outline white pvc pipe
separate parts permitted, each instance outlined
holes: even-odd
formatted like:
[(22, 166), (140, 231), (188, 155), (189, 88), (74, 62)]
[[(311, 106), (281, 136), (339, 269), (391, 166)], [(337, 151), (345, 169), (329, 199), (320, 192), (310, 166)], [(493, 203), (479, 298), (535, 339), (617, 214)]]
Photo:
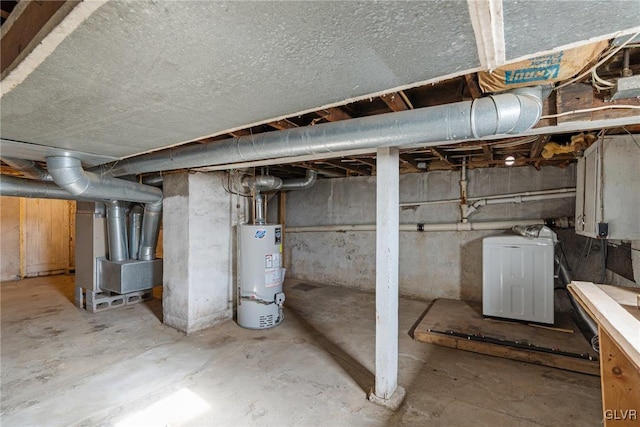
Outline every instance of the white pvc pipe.
[[(556, 194), (569, 193), (575, 194), (576, 188), (558, 188), (560, 189), (543, 190), (497, 195), (493, 195), (470, 198), (467, 199), (467, 202), (472, 202), (480, 200), (500, 199), (512, 197)], [(429, 201), (419, 202), (407, 202), (399, 204), (401, 207), (426, 205), (435, 204), (458, 203), (462, 200), (459, 198), (457, 199), (449, 199)]]
[[(422, 231), (426, 232), (457, 231), (490, 230), (495, 230), (510, 229), (516, 225), (527, 225), (544, 224), (544, 219), (530, 219), (526, 220), (515, 220), (493, 221), (474, 222), (462, 223), (457, 222), (449, 223), (421, 224)], [(320, 232), (355, 232), (376, 231), (376, 224), (362, 224), (358, 225), (350, 224), (345, 225), (328, 225), (287, 227), (285, 231), (287, 233)], [(418, 224), (400, 224), (399, 231), (418, 231)]]

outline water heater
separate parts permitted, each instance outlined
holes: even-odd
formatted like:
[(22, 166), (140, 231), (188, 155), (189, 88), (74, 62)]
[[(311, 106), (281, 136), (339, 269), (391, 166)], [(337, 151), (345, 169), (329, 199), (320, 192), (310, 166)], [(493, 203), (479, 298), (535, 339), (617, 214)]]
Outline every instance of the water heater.
[(240, 326), (251, 329), (263, 329), (277, 326), (283, 319), (283, 306), (285, 299), (283, 291), (283, 284), (285, 272), (282, 261), (282, 225), (262, 225), (240, 224), (239, 229), (239, 254), (237, 308), (237, 321)]

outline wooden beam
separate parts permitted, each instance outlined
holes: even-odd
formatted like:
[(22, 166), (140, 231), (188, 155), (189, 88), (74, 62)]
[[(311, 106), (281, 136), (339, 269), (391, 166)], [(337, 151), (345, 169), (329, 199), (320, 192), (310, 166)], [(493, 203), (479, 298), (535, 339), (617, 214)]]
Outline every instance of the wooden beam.
[(272, 122), (268, 123), (268, 126), (270, 126), (276, 129), (281, 130), (289, 129), (299, 127), (294, 123), (293, 123), (286, 119), (282, 119)]
[(441, 150), (435, 147), (429, 147), (430, 150), (443, 162), (449, 166), (453, 167), (454, 165)]
[(376, 161), (369, 159), (359, 158), (352, 158), (355, 160), (363, 164), (373, 168), (374, 167), (376, 167)]
[(252, 133), (250, 129), (241, 129), (228, 133), (233, 137), (238, 137), (251, 135)]
[(2, 79), (20, 63), (49, 33), (54, 27), (60, 23), (80, 1), (23, 1), (18, 2), (14, 9), (2, 26), (2, 37), (0, 41), (0, 67)]
[(535, 158), (540, 157), (541, 154), (545, 144), (550, 141), (550, 135), (540, 135), (537, 139), (537, 140), (533, 142), (530, 152), (530, 156), (528, 157)]
[(483, 153), (485, 158), (489, 161), (493, 161), (494, 159), (494, 155), (491, 146), (488, 144), (486, 144), (482, 146)]
[(347, 113), (341, 109), (337, 107), (334, 107), (325, 109), (317, 111), (317, 114), (319, 114), (321, 118), (325, 119), (327, 121), (331, 122), (351, 119), (352, 117)]
[(4, 10), (0, 10), (0, 17), (4, 19), (7, 19), (9, 17), (10, 13), (9, 11)]
[(397, 92), (383, 95), (380, 98), (391, 110), (395, 112), (407, 110), (408, 108), (400, 94)]
[(352, 165), (344, 164), (342, 162), (334, 160), (322, 160), (319, 162), (330, 165), (358, 175), (370, 175), (370, 172)]
[(464, 77), (465, 82), (471, 96), (473, 100), (482, 96), (482, 92), (478, 83), (477, 79), (477, 75), (475, 74), (466, 74)]

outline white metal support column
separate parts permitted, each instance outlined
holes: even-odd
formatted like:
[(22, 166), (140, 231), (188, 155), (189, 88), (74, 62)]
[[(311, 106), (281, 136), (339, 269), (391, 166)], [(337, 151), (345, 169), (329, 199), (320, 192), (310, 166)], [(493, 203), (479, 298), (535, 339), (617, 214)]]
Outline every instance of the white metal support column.
[(368, 395), (370, 401), (395, 409), (399, 407), (404, 397), (405, 390), (397, 385), (398, 369), (398, 275), (399, 231), (399, 149), (395, 147), (386, 147), (377, 149), (376, 178), (377, 187), (376, 250), (376, 344), (375, 367), (375, 392)]

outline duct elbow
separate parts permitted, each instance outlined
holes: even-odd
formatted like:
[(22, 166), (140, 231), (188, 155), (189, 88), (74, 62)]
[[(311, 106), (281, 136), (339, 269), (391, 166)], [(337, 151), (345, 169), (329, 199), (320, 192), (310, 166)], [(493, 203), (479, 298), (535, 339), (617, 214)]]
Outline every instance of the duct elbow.
[(315, 183), (317, 179), (317, 172), (309, 169), (306, 171), (306, 175), (304, 179), (298, 179), (284, 180), (279, 190), (303, 190), (311, 188)]
[(56, 184), (73, 195), (79, 196), (84, 194), (90, 186), (90, 180), (82, 168), (81, 162), (78, 158), (55, 156), (53, 157), (47, 157), (47, 169)]
[(471, 128), (473, 136), (477, 138), (492, 135), (521, 133), (535, 126), (542, 116), (543, 100), (548, 94), (541, 86), (516, 89), (510, 92), (476, 99), (471, 106)]

